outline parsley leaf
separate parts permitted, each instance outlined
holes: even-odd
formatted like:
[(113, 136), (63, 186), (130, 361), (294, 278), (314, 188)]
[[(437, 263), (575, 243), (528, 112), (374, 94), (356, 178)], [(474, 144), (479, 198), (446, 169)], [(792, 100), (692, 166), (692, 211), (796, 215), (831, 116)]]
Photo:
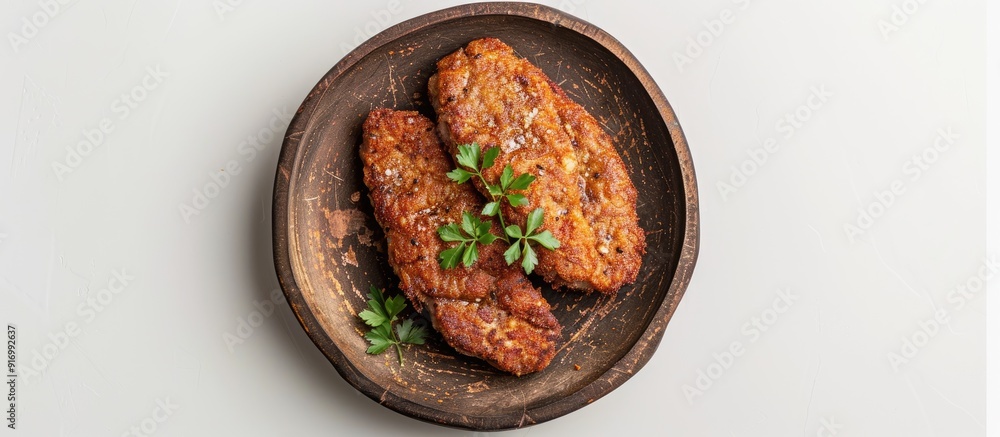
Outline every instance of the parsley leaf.
[(480, 149), (479, 145), (474, 143), (470, 145), (462, 145), (458, 146), (459, 154), (457, 155), (457, 159), (460, 165), (470, 168), (478, 169), (480, 158)]
[(486, 234), (479, 237), (478, 241), (480, 244), (487, 245), (491, 244), (494, 241), (500, 237), (497, 237), (497, 236), (490, 233), (486, 233)]
[(520, 256), (520, 239), (518, 239), (506, 250), (504, 254), (505, 260), (508, 265), (513, 264)]
[(447, 242), (464, 241), (464, 239), (461, 234), (461, 230), (459, 228), (456, 224), (449, 224), (438, 229), (438, 232), (441, 239)]
[(450, 224), (438, 228), (438, 233), (442, 240), (449, 242), (461, 242), (456, 246), (442, 251), (439, 255), (439, 261), (442, 268), (447, 269), (457, 267), (460, 261), (466, 267), (471, 267), (479, 257), (477, 244), (490, 244), (498, 238), (490, 232), (492, 221), (484, 221), (467, 212), (463, 212), (461, 227), (457, 224)]
[(390, 319), (390, 317), (385, 310), (384, 299), (381, 290), (372, 287), (367, 295), (370, 300), (368, 302), (368, 309), (364, 310), (358, 314), (369, 326), (378, 327)]
[(537, 208), (528, 214), (526, 222), (526, 234), (530, 235), (535, 230), (542, 224), (544, 209), (540, 208)]
[(520, 194), (510, 194), (506, 196), (508, 201), (512, 206), (516, 207), (523, 206), (527, 206), (529, 202), (524, 195)]
[(500, 187), (502, 191), (508, 190), (513, 179), (513, 171), (512, 167), (508, 164), (504, 169), (501, 175), (500, 180)]
[(463, 212), (462, 219), (462, 229), (466, 234), (470, 235), (475, 235), (477, 227), (473, 222), (474, 218), (472, 215), (467, 212)]
[(404, 364), (401, 344), (424, 344), (427, 331), (423, 326), (415, 325), (412, 319), (406, 319), (393, 330), (392, 326), (406, 306), (405, 298), (400, 294), (386, 299), (381, 290), (371, 286), (368, 295), (368, 308), (358, 314), (366, 324), (374, 328), (363, 336), (371, 345), (365, 350), (369, 354), (379, 354), (394, 345), (398, 354), (400, 366)]
[(484, 207), (482, 211), (482, 215), (487, 216), (494, 216), (498, 214), (500, 210), (500, 202), (488, 202)]
[(515, 190), (524, 190), (528, 188), (531, 183), (535, 180), (535, 176), (525, 173), (527, 174), (522, 174), (512, 181), (509, 188)]
[(466, 249), (461, 260), (466, 268), (471, 267), (474, 262), (478, 259), (478, 251), (477, 246), (474, 242)]
[(522, 266), (526, 274), (531, 274), (538, 262), (538, 260), (535, 252), (529, 244), (524, 244)]
[(483, 159), (481, 167), (482, 170), (488, 169), (492, 167), (496, 158), (499, 155), (500, 149), (499, 147), (492, 147), (487, 150), (483, 156)]
[(458, 246), (442, 251), (439, 256), (440, 264), (442, 268), (447, 269), (453, 268), (457, 266), (460, 259), (462, 259), (465, 249), (465, 244), (464, 242)]
[(467, 181), (472, 177), (472, 173), (462, 169), (457, 168), (446, 174), (451, 180), (459, 184), (461, 184)]
[[(515, 225), (508, 226), (505, 230), (506, 235), (517, 240), (504, 255), (508, 265), (521, 258), (524, 271), (529, 275), (538, 263), (537, 254), (529, 243), (534, 242), (550, 250), (554, 250), (560, 246), (560, 242), (547, 230), (536, 232), (544, 222), (544, 208), (537, 208), (527, 215), (525, 232), (519, 226)], [(521, 254), (517, 253), (519, 248)]]
[(414, 344), (424, 344), (426, 335), (426, 329), (422, 326), (415, 325), (412, 320), (408, 319), (403, 321), (400, 325), (396, 327), (396, 333), (400, 342)]
[(384, 314), (380, 314), (366, 309), (358, 314), (363, 320), (367, 325), (371, 326), (376, 327), (388, 320)]
[(540, 233), (533, 235), (527, 238), (537, 242), (544, 247), (551, 250), (557, 249), (560, 245), (560, 242), (550, 233), (551, 232), (547, 230)]
[(385, 300), (385, 308), (388, 315), (390, 321), (394, 321), (398, 318), (396, 317), (406, 306), (405, 298), (401, 295), (396, 296)]
[(381, 326), (380, 326), (365, 334), (365, 338), (372, 344), (367, 348), (366, 352), (370, 354), (379, 354), (383, 352), (392, 345), (392, 341), (385, 334)]

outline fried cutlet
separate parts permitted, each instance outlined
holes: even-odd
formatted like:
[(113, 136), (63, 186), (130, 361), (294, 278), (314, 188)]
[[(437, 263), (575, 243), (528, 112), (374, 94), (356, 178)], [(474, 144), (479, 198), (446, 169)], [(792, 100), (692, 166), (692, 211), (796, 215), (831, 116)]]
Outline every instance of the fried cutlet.
[[(371, 112), (363, 127), (363, 142), (360, 153), (364, 164), (364, 182), (368, 187), (376, 218), (387, 236), (389, 261), (400, 279), (400, 287), (417, 310), (426, 314), (447, 343), (461, 353), (483, 359), (499, 369), (518, 375), (539, 371), (546, 367), (554, 356), (561, 329), (548, 304), (524, 274), (519, 265), (508, 266), (504, 260), (501, 242), (479, 247), (479, 259), (469, 268), (462, 266), (445, 270), (438, 263), (438, 253), (456, 243), (445, 243), (436, 232), (439, 227), (452, 223), (461, 223), (462, 211), (481, 211), (484, 203), (472, 186), (454, 184), (446, 175), (454, 166), (435, 133), (433, 122), (416, 112), (379, 109)], [(492, 232), (498, 236), (502, 231), (495, 224)]]
[[(624, 165), (609, 136), (585, 109), (573, 101), (537, 67), (515, 55), (512, 48), (493, 37), (471, 41), (467, 46), (441, 59), (428, 85), (431, 102), (438, 114), (439, 134), (454, 155), (458, 145), (477, 143), (485, 149), (497, 145), (501, 150), (495, 165), (483, 173), (489, 183), (496, 184), (505, 165), (512, 165), (515, 174), (530, 173), (538, 177), (525, 194), (529, 201), (528, 206), (516, 207), (505, 204), (504, 214), (523, 226), (528, 213), (539, 206), (545, 209), (544, 225), (562, 244), (556, 251), (539, 250), (536, 272), (555, 286), (612, 294), (625, 284), (635, 282), (645, 251), (645, 234), (638, 224), (636, 209), (637, 194)], [(486, 194), (485, 186), (476, 181), (478, 189)]]

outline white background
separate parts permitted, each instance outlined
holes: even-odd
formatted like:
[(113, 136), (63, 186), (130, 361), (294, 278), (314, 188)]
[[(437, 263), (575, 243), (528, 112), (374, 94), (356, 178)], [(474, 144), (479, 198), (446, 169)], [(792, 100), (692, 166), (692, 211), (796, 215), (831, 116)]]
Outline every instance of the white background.
[[(592, 22), (622, 41), (651, 72), (678, 114), (694, 157), (701, 197), (701, 252), (693, 280), (653, 359), (635, 377), (601, 400), (573, 414), (510, 435), (604, 435), (627, 432), (685, 436), (965, 436), (986, 435), (987, 308), (984, 288), (959, 305), (954, 287), (973, 279), (987, 254), (1000, 255), (996, 231), (987, 236), (987, 223), (997, 223), (996, 198), (987, 210), (986, 1), (845, 0), (836, 2), (781, 0), (643, 1), (561, 0), (545, 2)], [(270, 200), (275, 163), (286, 123), (274, 114), (293, 110), (360, 34), (460, 2), (403, 0), (391, 13), (386, 2), (245, 1), (229, 10), (207, 1), (80, 1), (64, 5), (33, 34), (23, 22), (44, 9), (35, 1), (11, 0), (0, 8), (0, 200), (0, 322), (17, 324), (19, 339), (18, 429), (0, 435), (49, 436), (127, 435), (132, 426), (156, 424), (156, 435), (455, 435), (470, 434), (407, 419), (363, 397), (342, 380), (306, 336), (283, 301), (241, 344), (225, 342), (277, 286), (270, 251)], [(72, 168), (53, 169), (106, 117), (110, 133)], [(180, 210), (229, 163), (229, 182), (195, 215)], [(115, 272), (125, 272), (129, 284), (97, 310), (86, 301), (98, 298)], [(879, 215), (859, 236), (849, 237), (844, 224), (857, 224), (860, 207)], [(761, 165), (745, 163), (770, 138), (779, 148)], [(741, 166), (753, 170), (733, 193), (719, 190)], [(940, 128), (959, 136), (943, 153), (932, 149)], [(796, 296), (787, 311), (771, 313), (779, 288)], [(239, 150), (241, 142), (257, 134), (264, 140), (253, 158)], [(804, 111), (814, 87), (833, 95)], [(913, 156), (937, 157), (914, 178)], [(792, 132), (776, 122), (796, 112), (802, 121)], [(121, 94), (144, 96), (125, 114)], [(735, 341), (744, 353), (729, 361), (724, 353)], [(993, 149), (991, 184), (995, 189), (1000, 165)], [(770, 323), (756, 336), (753, 319), (765, 316)], [(176, 405), (169, 414), (157, 413), (158, 403)], [(885, 202), (895, 180), (902, 193)], [(929, 322), (938, 310), (948, 323)], [(158, 67), (161, 80), (143, 78)], [(12, 44), (10, 35), (33, 35)], [(904, 338), (923, 345), (910, 351)]]

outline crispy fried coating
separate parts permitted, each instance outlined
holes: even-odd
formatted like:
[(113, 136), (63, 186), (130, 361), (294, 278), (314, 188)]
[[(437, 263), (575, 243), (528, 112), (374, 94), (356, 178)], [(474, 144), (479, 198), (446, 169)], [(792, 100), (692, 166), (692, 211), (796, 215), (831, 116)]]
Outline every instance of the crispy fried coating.
[[(511, 47), (493, 37), (474, 41), (439, 61), (436, 75), (431, 77), (428, 85), (431, 102), (438, 114), (439, 133), (454, 155), (461, 144), (478, 143), (484, 148), (499, 146), (501, 151), (495, 165), (483, 174), (490, 183), (496, 183), (505, 164), (511, 164), (516, 174), (531, 173), (538, 178), (525, 194), (530, 204), (516, 209), (505, 204), (505, 216), (512, 216), (511, 222), (523, 225), (529, 212), (539, 206), (545, 209), (544, 229), (549, 229), (562, 244), (556, 251), (538, 250), (539, 264), (535, 270), (555, 286), (614, 294), (623, 284), (635, 282), (645, 251), (645, 234), (638, 224), (636, 209), (636, 191), (628, 175), (627, 170), (610, 137), (585, 109), (573, 101), (537, 67), (515, 55)], [(485, 186), (477, 183), (477, 188), (485, 194)]]
[[(469, 184), (457, 185), (445, 176), (454, 167), (434, 131), (433, 123), (416, 112), (379, 109), (371, 112), (364, 125), (364, 138), (360, 153), (364, 164), (364, 182), (368, 187), (376, 218), (387, 235), (389, 260), (400, 280), (400, 287), (413, 306), (428, 315), (434, 327), (452, 347), (461, 353), (483, 359), (499, 369), (518, 375), (544, 370), (554, 356), (561, 327), (550, 311), (549, 305), (520, 269), (520, 265), (508, 266), (504, 260), (501, 240), (479, 249), (479, 259), (470, 269), (463, 266), (445, 270), (438, 263), (438, 253), (454, 244), (442, 241), (436, 232), (439, 227), (452, 223), (460, 223), (463, 211), (482, 211), (483, 201)], [(495, 224), (492, 232), (498, 236), (502, 231)]]

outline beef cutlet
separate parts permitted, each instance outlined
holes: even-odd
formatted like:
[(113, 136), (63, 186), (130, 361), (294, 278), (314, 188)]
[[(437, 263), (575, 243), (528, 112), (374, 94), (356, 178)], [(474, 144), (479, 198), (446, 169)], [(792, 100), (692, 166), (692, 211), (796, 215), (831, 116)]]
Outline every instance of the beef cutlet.
[[(512, 165), (515, 174), (530, 173), (538, 177), (525, 194), (529, 201), (528, 206), (514, 207), (504, 204), (504, 216), (523, 226), (528, 213), (539, 206), (545, 209), (544, 226), (562, 243), (558, 250), (538, 250), (539, 263), (535, 271), (554, 286), (612, 294), (625, 284), (635, 282), (645, 251), (645, 237), (636, 213), (636, 192), (625, 167), (609, 136), (585, 109), (573, 101), (537, 67), (515, 54), (512, 48), (493, 37), (471, 41), (467, 46), (441, 59), (428, 85), (431, 102), (438, 114), (439, 134), (454, 155), (458, 145), (477, 143), (485, 149), (497, 145), (501, 150), (494, 166), (483, 173), (488, 182), (495, 185), (505, 165)], [(485, 187), (476, 180), (477, 188), (485, 194)]]
[[(371, 112), (363, 127), (363, 142), (360, 152), (364, 165), (364, 182), (368, 187), (376, 218), (387, 236), (389, 261), (400, 279), (400, 287), (416, 309), (426, 314), (447, 343), (461, 353), (483, 359), (501, 370), (518, 375), (544, 370), (554, 356), (561, 329), (548, 304), (524, 274), (519, 265), (507, 266), (503, 256), (504, 249), (499, 241), (479, 248), (479, 259), (469, 268), (462, 266), (445, 270), (438, 263), (438, 253), (456, 243), (445, 243), (436, 232), (439, 227), (453, 223), (460, 223), (463, 211), (480, 211), (485, 204), (472, 186), (453, 183), (445, 175), (454, 166), (437, 136), (432, 122), (416, 112), (379, 109)], [(502, 231), (495, 224), (492, 232), (498, 236)]]

